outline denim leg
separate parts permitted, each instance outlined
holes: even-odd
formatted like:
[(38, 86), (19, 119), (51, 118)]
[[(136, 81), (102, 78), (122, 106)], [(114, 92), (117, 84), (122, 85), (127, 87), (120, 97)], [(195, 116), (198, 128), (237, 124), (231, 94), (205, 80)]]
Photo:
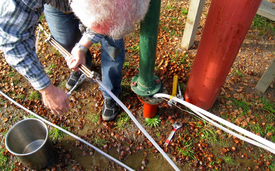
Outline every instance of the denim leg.
[[(79, 29), (79, 19), (72, 13), (66, 14), (59, 10), (51, 6), (46, 4), (45, 6), (44, 4), (44, 11), (47, 22), (51, 33), (54, 39), (70, 53), (72, 49), (75, 45), (80, 39), (82, 35)], [(88, 50), (86, 57), (86, 62), (90, 68), (91, 62), (91, 55), (89, 51)]]
[[(117, 96), (118, 96), (122, 89), (121, 87), (122, 75), (122, 71), (123, 65), (125, 58), (125, 50), (124, 43), (123, 39), (118, 40), (114, 41), (111, 37), (105, 36), (101, 41), (101, 63), (102, 81), (105, 86), (109, 89)], [(102, 91), (104, 98), (111, 98), (111, 97), (104, 89), (100, 88)]]

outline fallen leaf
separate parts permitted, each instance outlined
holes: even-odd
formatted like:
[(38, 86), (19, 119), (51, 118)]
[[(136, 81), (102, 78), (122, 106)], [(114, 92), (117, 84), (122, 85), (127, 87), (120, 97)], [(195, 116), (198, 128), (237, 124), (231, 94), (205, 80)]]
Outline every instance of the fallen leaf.
[(273, 135), (273, 132), (268, 132), (267, 135), (269, 137)]
[(5, 123), (8, 121), (7, 117), (4, 117), (3, 120), (4, 124)]

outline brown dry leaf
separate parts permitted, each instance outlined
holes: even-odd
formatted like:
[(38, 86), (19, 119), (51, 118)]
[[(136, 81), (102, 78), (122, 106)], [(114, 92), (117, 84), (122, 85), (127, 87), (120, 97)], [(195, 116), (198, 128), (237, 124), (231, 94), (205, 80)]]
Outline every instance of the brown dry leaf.
[(248, 121), (244, 120), (242, 123), (242, 125), (243, 127), (248, 126)]
[(273, 135), (273, 132), (268, 132), (267, 135), (269, 137)]
[(235, 121), (235, 122), (237, 125), (241, 125), (242, 121), (243, 121), (243, 117), (238, 117)]
[(8, 120), (8, 118), (6, 117), (5, 118), (4, 116), (3, 121), (5, 124)]
[(262, 115), (260, 115), (261, 120), (263, 120), (265, 117)]
[(216, 133), (220, 135), (224, 132), (221, 130), (217, 130)]

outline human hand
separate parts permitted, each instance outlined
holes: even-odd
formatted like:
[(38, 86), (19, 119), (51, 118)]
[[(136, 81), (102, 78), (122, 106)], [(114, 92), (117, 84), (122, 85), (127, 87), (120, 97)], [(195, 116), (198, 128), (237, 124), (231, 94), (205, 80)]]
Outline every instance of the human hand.
[(59, 115), (61, 115), (69, 110), (69, 100), (68, 96), (65, 92), (51, 84), (47, 87), (46, 88), (39, 91), (42, 95), (42, 97), (44, 105), (50, 109), (52, 113)]
[(75, 46), (72, 50), (71, 54), (73, 55), (67, 59), (66, 58), (67, 64), (71, 70), (72, 69), (73, 71), (77, 71), (79, 70), (78, 68), (80, 64), (84, 64), (84, 65), (86, 64), (86, 60), (85, 57), (86, 53), (83, 51), (76, 47)]

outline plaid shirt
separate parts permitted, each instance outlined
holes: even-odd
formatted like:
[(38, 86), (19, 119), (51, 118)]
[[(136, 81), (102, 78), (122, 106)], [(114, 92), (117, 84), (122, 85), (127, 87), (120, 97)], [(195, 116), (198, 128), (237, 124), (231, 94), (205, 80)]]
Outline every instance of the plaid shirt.
[[(58, 9), (64, 12), (70, 12), (72, 11), (69, 4), (71, 0), (0, 0), (0, 49), (4, 52), (7, 63), (14, 68), (29, 81), (36, 90), (40, 90), (46, 88), (51, 82), (44, 70), (42, 65), (39, 60), (36, 54), (35, 43), (36, 39), (35, 37), (35, 33), (37, 26), (37, 22), (42, 13), (44, 8), (43, 6), (45, 3), (49, 4)], [(89, 28), (84, 34), (90, 41), (94, 43), (98, 43), (103, 36), (92, 31)]]

